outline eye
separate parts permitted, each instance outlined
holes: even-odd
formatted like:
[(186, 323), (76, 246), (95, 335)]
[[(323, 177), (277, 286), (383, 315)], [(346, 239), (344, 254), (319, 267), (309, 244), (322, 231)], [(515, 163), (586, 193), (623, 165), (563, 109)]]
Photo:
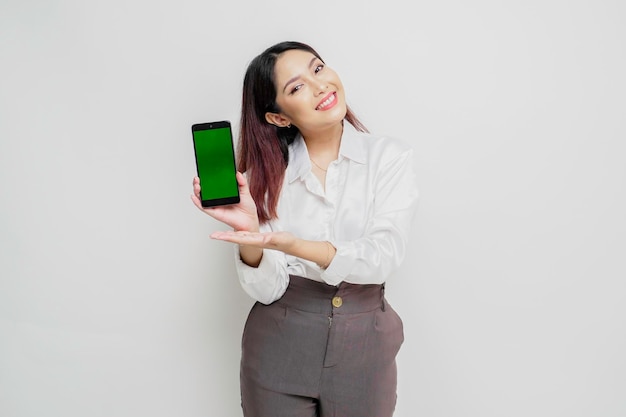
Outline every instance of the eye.
[(325, 65), (321, 64), (317, 66), (316, 67), (314, 71), (316, 73), (320, 72), (324, 67), (324, 66)]
[(293, 94), (300, 90), (302, 88), (302, 84), (297, 84), (299, 85), (294, 86), (290, 93), (291, 94)]

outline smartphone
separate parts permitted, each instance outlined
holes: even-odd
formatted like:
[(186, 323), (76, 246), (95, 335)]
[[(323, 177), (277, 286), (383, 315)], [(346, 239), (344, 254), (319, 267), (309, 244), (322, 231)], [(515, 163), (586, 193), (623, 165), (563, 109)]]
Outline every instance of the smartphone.
[(193, 142), (195, 154), (197, 173), (200, 179), (202, 207), (208, 207), (219, 206), (240, 203), (238, 184), (236, 178), (236, 166), (231, 125), (230, 121), (217, 121), (215, 122), (192, 124), (192, 130)]

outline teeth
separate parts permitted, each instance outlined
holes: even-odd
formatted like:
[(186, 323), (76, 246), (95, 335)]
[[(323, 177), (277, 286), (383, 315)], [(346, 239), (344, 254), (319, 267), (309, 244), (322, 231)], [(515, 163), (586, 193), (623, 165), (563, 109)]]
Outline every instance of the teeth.
[(330, 104), (330, 103), (334, 101), (335, 97), (333, 93), (329, 98), (319, 105), (318, 108), (319, 109), (323, 108)]

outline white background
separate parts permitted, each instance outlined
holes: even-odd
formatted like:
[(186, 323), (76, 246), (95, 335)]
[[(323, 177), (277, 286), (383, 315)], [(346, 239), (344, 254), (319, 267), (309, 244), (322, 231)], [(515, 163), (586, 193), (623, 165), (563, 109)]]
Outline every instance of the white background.
[(597, 417), (626, 417), (626, 30), (626, 3), (616, 0), (410, 1), (158, 1), (0, 0), (0, 417), (133, 417), (240, 416), (238, 377), (241, 332), (251, 301), (240, 288), (234, 272), (231, 246), (207, 238), (222, 225), (199, 212), (189, 200), (194, 167), (190, 124), (230, 118), (238, 126), (243, 74), (250, 59), (275, 42), (294, 39), (312, 44), (343, 79), (351, 106), (372, 131), (404, 138), (417, 149), (421, 202), (407, 261), (388, 283), (388, 297), (405, 321), (406, 341), (399, 358), (398, 417)]

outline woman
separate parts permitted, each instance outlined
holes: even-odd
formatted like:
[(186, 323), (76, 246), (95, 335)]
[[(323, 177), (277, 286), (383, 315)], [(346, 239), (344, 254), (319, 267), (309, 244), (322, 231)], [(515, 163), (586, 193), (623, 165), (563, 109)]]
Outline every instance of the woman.
[(396, 401), (396, 355), (403, 341), (402, 321), (384, 298), (384, 282), (403, 260), (418, 196), (413, 166), (413, 152), (407, 145), (397, 140), (369, 134), (346, 104), (344, 89), (339, 77), (310, 46), (296, 42), (283, 42), (269, 48), (250, 62), (244, 81), (238, 159), (238, 178), (241, 200), (237, 205), (202, 209), (199, 197), (199, 178), (194, 178), (192, 200), (199, 209), (234, 229), (213, 233), (212, 238), (235, 243), (237, 270), (243, 289), (257, 301), (250, 312), (242, 340), (241, 391), (244, 416), (260, 417), (305, 416), (379, 417), (392, 416)]

